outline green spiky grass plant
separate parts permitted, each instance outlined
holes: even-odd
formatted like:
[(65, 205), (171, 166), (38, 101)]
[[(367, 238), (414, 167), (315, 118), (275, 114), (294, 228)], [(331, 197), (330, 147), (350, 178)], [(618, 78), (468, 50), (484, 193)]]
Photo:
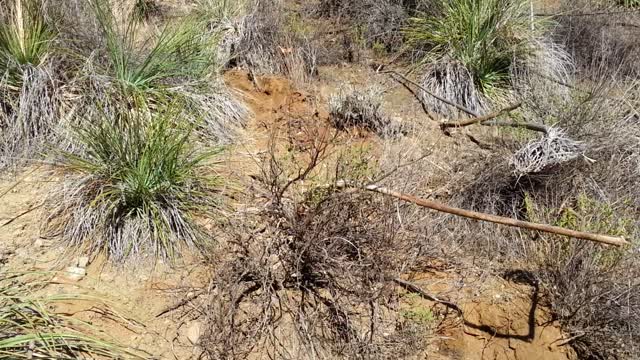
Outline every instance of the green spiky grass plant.
[(182, 78), (193, 80), (207, 76), (215, 68), (213, 52), (215, 48), (216, 40), (215, 36), (200, 34), (202, 24), (195, 18), (181, 19), (179, 23), (166, 26), (156, 38), (148, 38), (140, 39), (139, 34), (141, 30), (139, 23), (134, 20), (120, 20), (114, 13), (110, 0), (95, 0), (93, 3), (96, 16), (102, 28), (106, 42), (108, 60), (111, 74), (122, 85), (125, 90), (137, 93), (156, 93), (161, 92), (172, 85), (172, 80)]
[(202, 18), (215, 23), (224, 23), (224, 22), (241, 16), (246, 10), (246, 0), (195, 0), (195, 12)]
[(426, 14), (411, 19), (405, 33), (409, 45), (415, 49), (426, 51), (423, 62), (430, 63), (445, 58), (449, 58), (464, 65), (472, 75), (477, 88), (484, 94), (489, 96), (508, 84), (511, 66), (514, 60), (522, 59), (533, 55), (536, 51), (534, 39), (539, 38), (546, 27), (543, 20), (531, 20), (528, 0), (442, 0), (440, 13), (435, 16)]
[(36, 67), (45, 62), (50, 50), (50, 45), (55, 35), (53, 31), (45, 20), (40, 0), (11, 0), (10, 4), (0, 7), (5, 15), (0, 17), (0, 78), (5, 78), (5, 84), (16, 91), (21, 87), (23, 67), (27, 66)]
[(636, 8), (640, 7), (640, 0), (619, 0), (618, 3), (623, 6), (626, 7), (632, 8)]
[[(116, 14), (111, 0), (93, 0), (92, 4), (96, 18), (101, 28), (106, 46), (105, 56), (104, 77), (96, 77), (94, 73), (87, 76), (106, 84), (105, 88), (113, 88), (119, 95), (108, 94), (110, 98), (126, 102), (129, 107), (150, 110), (161, 107), (166, 103), (181, 102), (190, 112), (184, 114), (194, 124), (198, 124), (198, 132), (214, 140), (221, 142), (230, 142), (235, 135), (237, 128), (243, 125), (247, 110), (221, 80), (218, 63), (218, 51), (219, 32), (211, 30), (206, 22), (199, 16), (188, 16), (169, 23), (158, 33), (149, 34), (142, 31), (140, 23), (134, 19), (120, 19)], [(95, 98), (88, 95), (88, 107), (96, 103)]]
[(0, 169), (19, 163), (25, 158), (31, 158), (41, 149), (41, 145), (52, 138), (53, 130), (57, 123), (60, 98), (59, 94), (57, 61), (54, 59), (52, 46), (56, 33), (46, 20), (42, 0), (12, 0), (0, 5)]
[(75, 359), (102, 358), (128, 358), (143, 359), (139, 355), (127, 350), (111, 341), (98, 338), (88, 334), (91, 330), (91, 325), (82, 321), (66, 315), (56, 313), (53, 309), (57, 303), (68, 301), (82, 300), (82, 298), (74, 295), (42, 296), (36, 294), (48, 283), (35, 274), (1, 272), (0, 277), (0, 359), (34, 359), (39, 358), (69, 360)]
[(216, 156), (220, 149), (203, 152), (195, 149), (190, 140), (192, 126), (185, 124), (181, 114), (173, 110), (161, 110), (150, 113), (132, 112), (127, 110), (119, 113), (116, 118), (105, 118), (76, 131), (76, 138), (84, 149), (79, 154), (63, 153), (63, 160), (68, 168), (79, 175), (65, 185), (63, 189), (52, 197), (52, 208), (47, 222), (54, 231), (61, 233), (64, 240), (74, 247), (84, 248), (93, 254), (103, 252), (116, 261), (127, 260), (141, 254), (173, 259), (184, 246), (204, 249), (210, 241), (196, 222), (196, 215), (211, 214), (219, 204), (216, 190), (221, 181), (217, 176), (211, 175)]

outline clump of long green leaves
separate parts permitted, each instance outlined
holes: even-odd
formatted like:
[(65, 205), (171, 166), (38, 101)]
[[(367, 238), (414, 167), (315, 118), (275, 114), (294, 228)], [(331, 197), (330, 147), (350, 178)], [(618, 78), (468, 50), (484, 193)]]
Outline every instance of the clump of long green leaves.
[(472, 75), (475, 83), (479, 90), (486, 95), (491, 95), (495, 90), (508, 84), (512, 63), (531, 56), (536, 52), (537, 41), (545, 27), (541, 20), (532, 20), (529, 11), (529, 2), (525, 0), (442, 0), (439, 13), (435, 15), (426, 14), (411, 19), (405, 34), (410, 45), (415, 48), (426, 52), (423, 61), (429, 63), (448, 58), (464, 65)]
[(134, 112), (127, 110), (117, 114), (115, 118), (105, 118), (87, 125), (76, 131), (76, 138), (82, 148), (79, 154), (64, 153), (63, 160), (68, 168), (79, 175), (67, 183), (52, 199), (53, 208), (48, 222), (72, 246), (88, 248), (90, 253), (104, 252), (117, 262), (143, 253), (165, 258), (173, 258), (183, 246), (205, 248), (209, 239), (197, 224), (196, 215), (211, 213), (219, 204), (216, 189), (220, 182), (218, 176), (205, 174), (215, 162), (219, 149), (203, 152), (193, 148), (190, 136), (192, 127), (183, 121), (182, 114), (169, 110), (161, 110), (151, 113)]
[(619, 0), (618, 3), (623, 6), (625, 7), (634, 8), (640, 7), (640, 0)]
[(54, 359), (119, 358), (126, 356), (130, 358), (141, 358), (110, 341), (101, 339), (87, 334), (90, 329), (90, 325), (69, 316), (55, 313), (51, 308), (58, 302), (79, 300), (72, 295), (46, 296), (36, 295), (38, 290), (47, 283), (38, 280), (29, 282), (27, 278), (29, 274), (2, 272), (0, 276), (0, 359), (35, 359), (39, 358)]
[(139, 22), (133, 19), (121, 20), (114, 13), (113, 6), (109, 0), (93, 0), (94, 8), (96, 16), (102, 28), (106, 40), (107, 56), (111, 74), (127, 89), (136, 92), (156, 92), (172, 85), (172, 80), (184, 78), (193, 80), (206, 76), (214, 69), (215, 56), (211, 56), (215, 50), (216, 38), (209, 33), (203, 34), (200, 22), (195, 18), (180, 19), (179, 23), (165, 26), (157, 37), (140, 39), (138, 35), (141, 31)]
[(56, 33), (45, 19), (45, 12), (41, 0), (12, 0), (0, 5), (0, 169), (16, 164), (25, 158), (31, 158), (40, 151), (43, 144), (53, 138), (54, 129), (59, 120), (59, 107), (61, 99), (59, 91), (57, 63), (53, 54), (52, 44)]
[(0, 15), (0, 78), (4, 78), (6, 84), (16, 89), (21, 88), (23, 66), (37, 67), (45, 61), (49, 53), (51, 43), (55, 34), (45, 20), (42, 7), (39, 0), (12, 0), (4, 6), (0, 5), (0, 9), (5, 15)]
[[(103, 83), (100, 87), (113, 89), (119, 94), (107, 94), (110, 98), (142, 110), (152, 110), (164, 102), (181, 102), (186, 110), (185, 115), (192, 124), (197, 124), (199, 133), (221, 142), (228, 142), (232, 140), (238, 127), (243, 125), (247, 110), (235, 97), (233, 93), (226, 87), (219, 74), (218, 53), (219, 32), (210, 30), (207, 22), (199, 16), (187, 16), (168, 23), (157, 33), (150, 34), (146, 31), (141, 31), (141, 23), (130, 16), (123, 19), (117, 17), (112, 0), (92, 0), (93, 9), (103, 35), (105, 46), (104, 58), (100, 61), (104, 66), (90, 66), (91, 71), (97, 68), (104, 73), (99, 76), (92, 72), (85, 77)], [(87, 102), (89, 106), (96, 103), (95, 95), (89, 94)]]

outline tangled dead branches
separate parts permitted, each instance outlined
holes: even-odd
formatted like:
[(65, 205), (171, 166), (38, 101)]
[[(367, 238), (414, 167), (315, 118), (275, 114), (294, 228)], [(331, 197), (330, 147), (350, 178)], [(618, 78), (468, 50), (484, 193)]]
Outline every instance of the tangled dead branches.
[(585, 148), (581, 142), (568, 138), (563, 130), (551, 127), (548, 132), (541, 138), (530, 142), (514, 154), (510, 162), (514, 166), (516, 173), (521, 175), (528, 174), (539, 173), (550, 167), (570, 161), (580, 156), (583, 152)]
[[(392, 203), (373, 194), (339, 191), (332, 187), (317, 187), (302, 192), (297, 199), (294, 195), (300, 184), (271, 178), (282, 173), (270, 168), (263, 171), (263, 181), (270, 189), (270, 202), (256, 220), (257, 224), (270, 224), (244, 234), (238, 234), (230, 244), (232, 256), (219, 267), (220, 271), (213, 278), (213, 291), (207, 311), (209, 328), (202, 346), (213, 359), (243, 359), (255, 354), (272, 359), (393, 359), (418, 353), (425, 338), (420, 328), (396, 311), (399, 300), (394, 281), (412, 259), (414, 244), (400, 235)], [(306, 177), (323, 156), (311, 156), (309, 166), (299, 172), (298, 180), (309, 181)], [(266, 167), (273, 167), (273, 161)]]

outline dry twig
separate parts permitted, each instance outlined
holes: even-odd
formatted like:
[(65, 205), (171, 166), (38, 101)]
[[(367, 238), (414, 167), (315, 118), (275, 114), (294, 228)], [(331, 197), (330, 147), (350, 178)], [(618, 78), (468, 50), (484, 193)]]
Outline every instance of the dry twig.
[[(437, 202), (394, 191), (386, 188), (375, 185), (368, 185), (361, 188), (361, 189), (390, 196), (424, 207), (458, 216), (510, 226), (540, 231), (582, 239), (602, 243), (619, 246), (628, 245), (629, 243), (624, 238), (578, 231), (550, 225), (536, 223), (483, 213), (453, 207)], [(352, 187), (343, 181), (338, 181), (336, 186), (340, 188)]]

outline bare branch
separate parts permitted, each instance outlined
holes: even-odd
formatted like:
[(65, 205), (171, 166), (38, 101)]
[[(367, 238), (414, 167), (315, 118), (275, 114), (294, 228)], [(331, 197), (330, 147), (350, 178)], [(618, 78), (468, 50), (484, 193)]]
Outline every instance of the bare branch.
[[(619, 246), (623, 246), (629, 244), (624, 238), (578, 231), (550, 225), (535, 223), (489, 214), (453, 207), (437, 202), (394, 191), (386, 188), (375, 185), (367, 185), (361, 189), (386, 195), (424, 207), (458, 216), (510, 226), (540, 231), (602, 243)], [(336, 187), (349, 187), (345, 181), (338, 181)]]
[(522, 103), (516, 103), (493, 113), (468, 119), (459, 120), (444, 122), (440, 124), (442, 130), (452, 127), (461, 127), (468, 126), (473, 124), (480, 123), (493, 119), (506, 113), (508, 113), (521, 107)]

